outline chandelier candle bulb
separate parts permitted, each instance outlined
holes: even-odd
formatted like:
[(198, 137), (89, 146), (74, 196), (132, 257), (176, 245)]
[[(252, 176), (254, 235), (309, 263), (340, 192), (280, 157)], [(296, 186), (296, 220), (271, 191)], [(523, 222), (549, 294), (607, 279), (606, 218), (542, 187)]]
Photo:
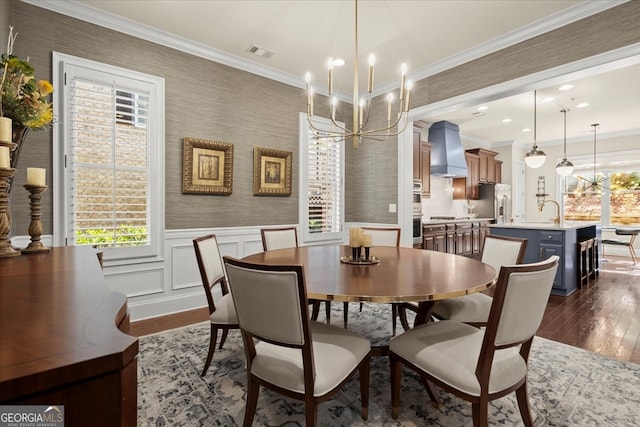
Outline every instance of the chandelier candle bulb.
[(35, 186), (46, 186), (46, 169), (42, 168), (27, 168), (27, 180), (25, 184)]
[(333, 60), (331, 57), (328, 62), (329, 75), (328, 76), (328, 92), (329, 96), (331, 96), (333, 91)]
[(369, 68), (368, 87), (368, 91), (370, 94), (373, 90), (374, 67), (375, 63), (375, 57), (373, 53), (369, 57)]
[(5, 117), (0, 117), (0, 142), (4, 142), (8, 143), (12, 142), (12, 119)]
[(405, 84), (407, 68), (406, 63), (403, 63), (401, 67), (401, 77), (400, 95), (401, 107), (402, 105), (402, 101), (404, 100), (404, 96)]
[(4, 146), (0, 146), (0, 168), (10, 168), (10, 154), (9, 147)]

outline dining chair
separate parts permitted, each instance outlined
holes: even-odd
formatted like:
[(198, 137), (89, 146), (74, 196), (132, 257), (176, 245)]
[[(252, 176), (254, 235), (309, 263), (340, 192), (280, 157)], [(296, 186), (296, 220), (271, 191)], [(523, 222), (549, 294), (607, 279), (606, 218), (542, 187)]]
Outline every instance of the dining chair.
[[(196, 257), (208, 305), (210, 316), (210, 338), (208, 354), (201, 376), (205, 375), (213, 358), (219, 330), (223, 331), (222, 336), (218, 349), (222, 349), (230, 329), (239, 329), (239, 327), (232, 296), (227, 285), (224, 268), (216, 237), (213, 233), (193, 240)], [(219, 285), (221, 297), (216, 300), (214, 289)]]
[(478, 328), (461, 322), (446, 320), (422, 324), (392, 339), (389, 348), (391, 380), (392, 417), (397, 418), (399, 413), (401, 376), (403, 365), (413, 370), (420, 376), (434, 405), (441, 406), (432, 383), (472, 404), (473, 426), (486, 426), (488, 421), (488, 402), (502, 397), (515, 391), (520, 414), (526, 426), (533, 426), (528, 400), (527, 383), (528, 361), (533, 338), (542, 320), (556, 273), (559, 257), (554, 255), (539, 263), (503, 266), (500, 271), (486, 329)]
[(250, 263), (226, 256), (224, 260), (237, 312), (246, 355), (247, 381), (247, 399), (243, 425), (251, 426), (257, 408), (260, 386), (266, 387), (285, 396), (304, 401), (306, 426), (317, 425), (317, 405), (336, 394), (355, 374), (359, 372), (361, 399), (361, 417), (366, 420), (368, 416), (369, 378), (371, 346), (368, 340), (342, 328), (310, 320), (308, 311), (303, 308), (308, 304), (303, 265), (271, 265)]
[[(285, 227), (281, 228), (264, 228), (260, 230), (263, 248), (264, 251), (298, 247), (297, 230), (295, 227)], [(308, 304), (312, 305), (312, 319), (317, 320), (319, 314), (320, 304), (319, 300), (310, 299)], [(325, 308), (326, 322), (330, 324), (331, 310), (331, 301), (325, 301)]]
[[(374, 248), (377, 246), (381, 246), (400, 247), (400, 241), (401, 229), (394, 227), (382, 228), (384, 227), (361, 227), (364, 233), (371, 235), (372, 245)], [(391, 303), (392, 313), (392, 334), (395, 335), (396, 331), (398, 313), (399, 303)], [(345, 329), (347, 324), (347, 303), (345, 303)], [(360, 303), (360, 311), (362, 311), (363, 303)], [(375, 249), (373, 249), (373, 253), (375, 253)]]
[[(485, 326), (487, 321), (493, 298), (481, 292), (468, 295), (436, 301), (431, 312), (432, 316), (441, 320), (453, 320), (466, 323), (478, 327)], [(502, 265), (513, 265), (522, 263), (528, 243), (527, 239), (488, 234), (484, 240), (482, 252), (481, 261), (489, 265), (496, 270), (496, 279)], [(405, 303), (401, 305), (400, 311), (408, 309), (417, 312), (417, 304)], [(400, 316), (404, 325), (403, 316), (406, 320), (406, 314), (402, 312)]]

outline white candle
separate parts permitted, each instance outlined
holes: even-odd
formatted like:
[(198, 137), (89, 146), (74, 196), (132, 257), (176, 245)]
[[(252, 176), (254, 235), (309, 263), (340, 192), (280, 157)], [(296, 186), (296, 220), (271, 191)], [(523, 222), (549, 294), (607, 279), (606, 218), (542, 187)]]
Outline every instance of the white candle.
[(27, 180), (26, 184), (36, 186), (46, 186), (46, 169), (42, 168), (27, 168)]
[(9, 118), (4, 117), (0, 117), (0, 141), (5, 142), (12, 142), (12, 120)]
[(367, 247), (371, 247), (372, 245), (372, 235), (370, 234), (362, 234), (361, 242), (362, 246)]
[(5, 146), (0, 146), (0, 168), (10, 168), (10, 152), (9, 147)]

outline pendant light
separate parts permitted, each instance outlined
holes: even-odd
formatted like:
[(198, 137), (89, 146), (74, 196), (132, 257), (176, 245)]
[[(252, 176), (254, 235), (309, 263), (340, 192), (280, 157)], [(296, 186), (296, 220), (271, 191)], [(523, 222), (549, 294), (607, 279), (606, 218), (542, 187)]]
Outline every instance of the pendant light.
[(537, 168), (541, 167), (544, 163), (546, 159), (546, 154), (542, 151), (538, 149), (536, 141), (536, 113), (537, 95), (535, 90), (534, 92), (534, 140), (532, 149), (525, 154), (525, 161), (526, 165), (532, 168)]
[(563, 158), (556, 166), (556, 170), (560, 176), (566, 177), (571, 174), (574, 170), (574, 166), (571, 162), (567, 160), (566, 151), (566, 113), (570, 110), (564, 109), (560, 111), (564, 114), (564, 141)]

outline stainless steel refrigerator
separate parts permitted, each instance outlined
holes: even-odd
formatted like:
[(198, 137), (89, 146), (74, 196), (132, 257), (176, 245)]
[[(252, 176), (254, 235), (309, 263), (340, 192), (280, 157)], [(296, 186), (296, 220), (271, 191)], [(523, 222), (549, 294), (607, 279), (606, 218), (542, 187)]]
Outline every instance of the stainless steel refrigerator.
[(477, 217), (486, 218), (494, 218), (498, 224), (510, 222), (512, 215), (511, 186), (507, 184), (480, 184), (480, 199), (472, 202)]

